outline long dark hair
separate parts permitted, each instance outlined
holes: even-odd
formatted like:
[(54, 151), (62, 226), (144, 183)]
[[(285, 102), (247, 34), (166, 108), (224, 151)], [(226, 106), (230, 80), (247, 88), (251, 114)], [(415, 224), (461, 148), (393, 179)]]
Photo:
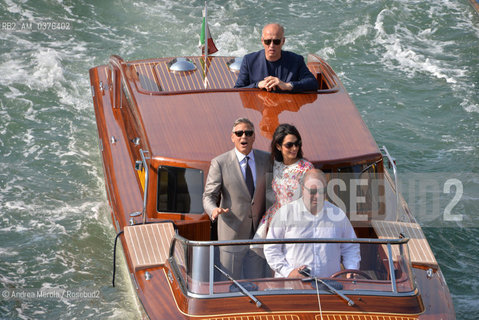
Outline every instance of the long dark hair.
[[(295, 126), (285, 123), (278, 125), (275, 131), (271, 143), (271, 160), (272, 164), (275, 160), (279, 162), (283, 162), (283, 157), (281, 151), (276, 148), (276, 145), (282, 145), (285, 137), (289, 134), (296, 136), (299, 142), (301, 142), (301, 137), (299, 132)], [(297, 156), (299, 159), (303, 158), (302, 147), (300, 143), (298, 150)]]

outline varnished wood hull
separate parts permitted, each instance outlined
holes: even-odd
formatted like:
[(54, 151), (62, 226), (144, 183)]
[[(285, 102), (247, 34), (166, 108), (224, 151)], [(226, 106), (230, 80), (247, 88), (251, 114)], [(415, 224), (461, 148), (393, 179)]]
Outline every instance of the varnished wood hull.
[(479, 15), (479, 1), (477, 0), (469, 0), (474, 9), (476, 10)]
[[(252, 90), (227, 90), (218, 79), (216, 91), (194, 92), (197, 88), (174, 93), (138, 92), (139, 76), (161, 77), (161, 72), (146, 68), (158, 62), (150, 60), (125, 64), (114, 58), (110, 66), (101, 66), (89, 70), (107, 193), (113, 223), (117, 232), (123, 231), (132, 222), (141, 224), (141, 217), (132, 218), (130, 214), (142, 210), (144, 196), (139, 175), (133, 169), (141, 148), (151, 150), (151, 164), (177, 165), (202, 169), (206, 173), (213, 157), (231, 148), (227, 135), (234, 120), (242, 115), (250, 118), (261, 130), (254, 145), (267, 151), (271, 135), (277, 123), (290, 122), (298, 126), (302, 134), (305, 153), (318, 168), (335, 168), (362, 161), (375, 161), (382, 156), (360, 116), (340, 82), (336, 79), (336, 89), (322, 95), (311, 93), (297, 95), (268, 93)], [(189, 296), (180, 285), (168, 262), (159, 267), (136, 270), (125, 237), (120, 237), (133, 286), (146, 313), (152, 319), (319, 319), (408, 319), (455, 319), (454, 308), (440, 268), (435, 267), (431, 277), (427, 275), (427, 267), (413, 267), (418, 289), (414, 293), (398, 298), (370, 295), (352, 297), (356, 307), (349, 307), (338, 296), (326, 294), (320, 296), (320, 306), (316, 294), (287, 296), (273, 295), (261, 296), (262, 308), (257, 308), (247, 297), (215, 298), (200, 298)], [(159, 214), (151, 200), (146, 207), (149, 221), (172, 220), (183, 237), (194, 240), (210, 240), (210, 219), (205, 215)], [(326, 130), (320, 136), (310, 127), (330, 127), (336, 123), (347, 123), (340, 134)], [(150, 181), (150, 192), (157, 193), (156, 185)], [(122, 83), (119, 87), (114, 79), (115, 71)], [(126, 107), (125, 100), (138, 107), (132, 109)], [(139, 145), (133, 144), (134, 137), (140, 137)], [(146, 280), (147, 271), (151, 278)]]

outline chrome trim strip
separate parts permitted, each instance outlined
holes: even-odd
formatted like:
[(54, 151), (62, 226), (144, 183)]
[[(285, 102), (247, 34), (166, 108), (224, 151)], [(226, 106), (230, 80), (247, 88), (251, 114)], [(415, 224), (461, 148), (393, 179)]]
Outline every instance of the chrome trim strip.
[[(416, 296), (418, 293), (417, 289), (409, 292), (398, 292), (396, 293), (380, 291), (373, 291), (359, 290), (355, 291), (347, 290), (349, 291), (344, 290), (340, 292), (349, 296), (370, 296), (393, 297), (409, 297)], [(251, 291), (251, 293), (258, 297), (262, 296), (287, 295), (303, 295), (308, 294), (316, 296), (317, 293), (315, 289), (310, 290), (282, 290), (274, 291), (270, 290), (266, 291)], [(187, 296), (192, 298), (203, 299), (225, 298), (230, 297), (245, 297), (241, 292), (237, 293), (219, 293), (212, 295), (205, 295), (193, 293), (188, 291)], [(334, 295), (336, 294), (329, 291), (320, 290), (321, 294)]]
[(209, 294), (212, 295), (213, 295), (214, 277), (214, 246), (212, 245), (208, 248), (210, 248), (209, 267)]
[(130, 273), (131, 281), (132, 281), (134, 285), (136, 290), (138, 290), (138, 286), (135, 275), (133, 274), (135, 273)]

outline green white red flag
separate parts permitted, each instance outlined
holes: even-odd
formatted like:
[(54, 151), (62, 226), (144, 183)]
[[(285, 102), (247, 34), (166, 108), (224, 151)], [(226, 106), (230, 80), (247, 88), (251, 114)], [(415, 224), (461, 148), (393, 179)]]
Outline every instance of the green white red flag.
[(199, 46), (200, 46), (202, 51), (202, 55), (205, 55), (205, 46), (207, 49), (207, 55), (212, 54), (218, 51), (218, 50), (215, 45), (211, 36), (211, 35), (207, 21), (206, 2), (205, 4), (205, 8), (203, 11), (203, 16), (200, 40)]

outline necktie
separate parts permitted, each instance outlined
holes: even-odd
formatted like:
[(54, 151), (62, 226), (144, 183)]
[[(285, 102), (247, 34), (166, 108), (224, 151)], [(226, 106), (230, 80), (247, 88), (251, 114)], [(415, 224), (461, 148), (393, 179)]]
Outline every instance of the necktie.
[(254, 191), (254, 184), (253, 177), (251, 169), (249, 165), (249, 158), (250, 157), (246, 156), (246, 163), (245, 176), (246, 185), (251, 196), (252, 197), (253, 197)]

